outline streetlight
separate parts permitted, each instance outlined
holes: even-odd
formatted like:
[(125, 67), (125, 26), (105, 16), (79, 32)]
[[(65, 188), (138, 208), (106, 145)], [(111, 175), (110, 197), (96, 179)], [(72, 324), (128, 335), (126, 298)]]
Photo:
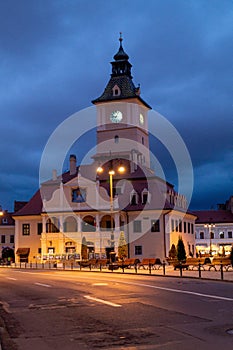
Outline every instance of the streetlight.
[(216, 224), (208, 223), (210, 224), (205, 224), (204, 227), (207, 227), (209, 232), (210, 247), (209, 252), (210, 256), (212, 256), (212, 233), (211, 229), (216, 226), (214, 225)]
[[(115, 171), (113, 167), (112, 160), (110, 166), (108, 173), (109, 174), (110, 192), (110, 213), (111, 237), (111, 247), (114, 251), (114, 245), (115, 247), (114, 240), (113, 213), (113, 176), (115, 175)], [(125, 168), (123, 165), (119, 165), (121, 166), (116, 167), (117, 172), (121, 174), (122, 174), (125, 172)], [(104, 169), (100, 165), (97, 169), (97, 173), (99, 174), (103, 173)]]

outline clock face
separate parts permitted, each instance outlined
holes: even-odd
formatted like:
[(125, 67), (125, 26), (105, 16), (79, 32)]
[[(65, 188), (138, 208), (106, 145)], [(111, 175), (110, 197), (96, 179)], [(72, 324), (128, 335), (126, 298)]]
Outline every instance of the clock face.
[(144, 118), (143, 114), (140, 113), (139, 120), (141, 125), (145, 124), (144, 123)]
[(110, 120), (114, 123), (118, 123), (121, 122), (121, 121), (123, 117), (122, 113), (121, 112), (116, 110), (117, 111), (113, 111), (110, 116)]

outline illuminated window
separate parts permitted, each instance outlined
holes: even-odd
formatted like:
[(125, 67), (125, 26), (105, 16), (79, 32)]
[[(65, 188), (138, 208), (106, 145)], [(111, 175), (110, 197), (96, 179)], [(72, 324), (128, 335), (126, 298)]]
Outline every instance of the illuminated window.
[(25, 235), (30, 235), (30, 224), (22, 224), (22, 234)]
[(160, 221), (158, 220), (151, 220), (151, 232), (160, 232)]
[(219, 235), (220, 239), (224, 239), (224, 232), (220, 232)]

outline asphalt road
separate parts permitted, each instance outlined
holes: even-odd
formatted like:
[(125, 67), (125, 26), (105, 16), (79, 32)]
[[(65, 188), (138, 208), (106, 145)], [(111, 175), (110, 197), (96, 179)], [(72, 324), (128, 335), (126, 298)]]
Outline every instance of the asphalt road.
[(0, 273), (0, 325), (3, 350), (49, 350), (122, 349), (133, 350), (162, 349), (166, 350), (219, 349), (223, 348), (233, 349), (233, 283), (168, 277), (102, 273), (98, 272), (70, 271), (52, 271), (34, 270), (28, 271), (1, 268)]

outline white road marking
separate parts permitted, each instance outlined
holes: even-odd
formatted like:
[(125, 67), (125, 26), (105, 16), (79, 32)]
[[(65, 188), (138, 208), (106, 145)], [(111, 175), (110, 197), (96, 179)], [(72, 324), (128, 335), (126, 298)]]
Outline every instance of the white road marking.
[(6, 279), (12, 280), (16, 281), (18, 279), (11, 277), (6, 277)]
[(151, 288), (155, 289), (168, 291), (178, 293), (189, 294), (204, 297), (208, 298), (221, 300), (228, 301), (233, 301), (233, 298), (231, 298), (219, 296), (208, 294), (199, 293), (190, 291), (181, 290), (169, 288), (164, 287), (160, 287), (146, 284), (143, 284), (131, 282), (125, 282), (121, 281), (120, 283), (128, 284), (133, 285)]
[(50, 288), (51, 286), (51, 285), (40, 283), (33, 283), (36, 285), (45, 287)]
[(98, 282), (100, 283), (94, 283), (91, 285), (96, 286), (104, 286), (108, 285), (108, 283), (104, 283)]
[(90, 295), (85, 295), (87, 296), (83, 296), (87, 299), (92, 300), (98, 302), (114, 307), (120, 307), (123, 305), (113, 303), (105, 300), (89, 296)]

